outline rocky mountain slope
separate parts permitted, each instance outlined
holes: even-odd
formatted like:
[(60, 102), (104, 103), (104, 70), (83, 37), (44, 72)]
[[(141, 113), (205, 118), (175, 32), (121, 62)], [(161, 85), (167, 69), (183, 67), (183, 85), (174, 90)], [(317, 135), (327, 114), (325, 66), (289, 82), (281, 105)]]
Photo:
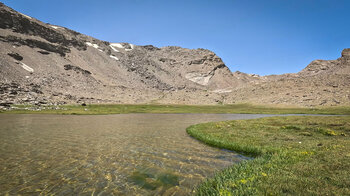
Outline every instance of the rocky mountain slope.
[(66, 28), (45, 23), (15, 11), (0, 2), (0, 105), (7, 106), (12, 103), (19, 104), (34, 104), (41, 105), (45, 104), (98, 103), (161, 103), (184, 104), (212, 104), (245, 102), (305, 105), (322, 105), (349, 104), (349, 50), (344, 50), (343, 55), (340, 59), (332, 61), (314, 61), (299, 73), (264, 77), (237, 72), (232, 73), (217, 54), (205, 49), (189, 49), (173, 46), (158, 48), (151, 45), (139, 46), (127, 43), (111, 43), (93, 38), (79, 33)]
[(288, 74), (258, 77), (253, 81), (253, 85), (247, 85), (241, 88), (234, 89), (231, 94), (227, 95), (226, 99), (232, 102), (247, 102), (265, 104), (279, 104), (305, 106), (325, 106), (348, 105), (350, 104), (350, 49), (344, 49), (341, 57), (336, 60), (316, 60), (312, 62), (304, 69), (298, 73), (294, 74)]

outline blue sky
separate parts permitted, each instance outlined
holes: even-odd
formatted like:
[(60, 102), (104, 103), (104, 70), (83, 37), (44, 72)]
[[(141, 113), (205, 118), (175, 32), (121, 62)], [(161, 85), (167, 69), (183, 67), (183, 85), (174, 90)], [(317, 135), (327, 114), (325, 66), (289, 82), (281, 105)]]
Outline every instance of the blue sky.
[(239, 71), (263, 75), (289, 73), (298, 72), (315, 59), (335, 59), (339, 57), (343, 48), (350, 48), (350, 0), (344, 0), (215, 0), (93, 0), (0, 0), (7, 5), (23, 13), (48, 23), (64, 26), (85, 34), (110, 42), (127, 42), (142, 45), (152, 44), (158, 47), (173, 45), (189, 48), (205, 48), (213, 51), (222, 58), (231, 71)]

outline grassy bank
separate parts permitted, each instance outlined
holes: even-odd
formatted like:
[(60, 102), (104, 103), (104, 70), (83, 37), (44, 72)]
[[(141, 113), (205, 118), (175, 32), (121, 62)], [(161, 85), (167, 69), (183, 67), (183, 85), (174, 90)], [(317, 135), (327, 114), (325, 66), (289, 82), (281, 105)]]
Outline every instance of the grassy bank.
[(195, 125), (188, 128), (187, 132), (192, 136), (210, 145), (235, 151), (255, 157), (255, 159), (243, 162), (232, 166), (218, 173), (213, 177), (204, 182), (197, 188), (195, 193), (199, 195), (350, 195), (350, 116), (292, 116), (288, 117), (274, 117), (249, 120), (239, 120)]
[(287, 107), (265, 106), (246, 104), (222, 105), (148, 105), (137, 105), (113, 104), (109, 105), (105, 104), (96, 104), (94, 105), (89, 105), (85, 106), (77, 105), (68, 105), (58, 106), (54, 108), (45, 108), (43, 107), (39, 110), (33, 106), (17, 105), (18, 109), (9, 111), (0, 111), (0, 113), (4, 113), (47, 114), (77, 114), (81, 115), (88, 114), (110, 114), (133, 113), (245, 113), (250, 114), (254, 113), (265, 114), (350, 114), (350, 106), (345, 107), (311, 108), (295, 108)]

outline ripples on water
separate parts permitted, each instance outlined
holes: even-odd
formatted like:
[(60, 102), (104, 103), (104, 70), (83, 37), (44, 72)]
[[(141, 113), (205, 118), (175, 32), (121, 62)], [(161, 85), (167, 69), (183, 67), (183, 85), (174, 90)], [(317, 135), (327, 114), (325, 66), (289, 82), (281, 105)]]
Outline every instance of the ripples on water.
[(261, 117), (266, 115), (210, 114), (122, 114), (120, 115), (77, 116), (39, 115), (0, 115), (0, 193), (9, 195), (26, 194), (86, 195), (187, 195), (192, 191), (193, 187), (207, 177), (212, 176), (215, 172), (243, 159), (243, 157), (231, 152), (209, 147), (188, 136), (185, 131), (186, 126), (202, 122)]

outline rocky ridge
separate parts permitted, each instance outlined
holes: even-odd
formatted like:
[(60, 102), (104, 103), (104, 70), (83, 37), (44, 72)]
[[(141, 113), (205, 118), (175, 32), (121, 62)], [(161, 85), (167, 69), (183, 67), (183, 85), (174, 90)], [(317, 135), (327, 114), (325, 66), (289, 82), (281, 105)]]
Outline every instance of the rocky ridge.
[(242, 88), (235, 89), (228, 97), (227, 99), (239, 102), (245, 101), (254, 103), (269, 104), (280, 104), (302, 106), (325, 106), (350, 105), (350, 49), (344, 49), (341, 57), (336, 60), (316, 60), (312, 62), (305, 68), (298, 73), (269, 76), (262, 77), (258, 76), (254, 82), (254, 85), (247, 85)]

